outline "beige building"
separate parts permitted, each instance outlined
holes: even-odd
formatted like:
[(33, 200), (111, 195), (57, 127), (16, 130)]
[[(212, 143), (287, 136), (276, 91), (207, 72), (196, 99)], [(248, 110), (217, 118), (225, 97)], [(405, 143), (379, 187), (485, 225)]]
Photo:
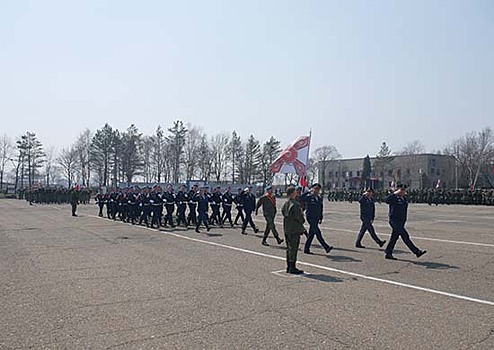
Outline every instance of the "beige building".
[(391, 161), (387, 165), (380, 166), (375, 157), (370, 158), (372, 171), (370, 176), (367, 180), (367, 184), (362, 182), (362, 175), (364, 158), (346, 159), (327, 161), (323, 177), (323, 166), (319, 166), (319, 178), (327, 189), (359, 189), (366, 186), (371, 186), (376, 189), (389, 188), (393, 182), (400, 182), (405, 183), (408, 187), (417, 189), (434, 188), (437, 186), (439, 180), (441, 186), (445, 188), (455, 188), (455, 161), (453, 157), (444, 155), (430, 154), (421, 154), (419, 155), (403, 155), (393, 156)]

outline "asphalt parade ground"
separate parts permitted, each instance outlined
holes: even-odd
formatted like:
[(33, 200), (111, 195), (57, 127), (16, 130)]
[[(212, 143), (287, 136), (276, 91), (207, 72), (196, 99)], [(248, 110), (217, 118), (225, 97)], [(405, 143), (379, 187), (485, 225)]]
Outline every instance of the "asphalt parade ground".
[[(366, 249), (355, 249), (355, 237), (360, 226), (357, 203), (325, 203), (325, 218), (321, 227), (327, 242), (335, 247), (328, 256), (315, 240), (312, 250), (315, 255), (305, 255), (300, 249), (298, 267), (306, 271), (306, 275), (296, 276), (285, 274), (285, 245), (278, 246), (272, 237), (268, 248), (260, 244), (264, 226), (262, 214), (255, 217), (261, 232), (255, 235), (250, 228), (246, 237), (238, 228), (213, 229), (199, 234), (183, 228), (157, 230), (97, 217), (97, 205), (79, 206), (77, 219), (70, 216), (70, 206), (30, 205), (24, 201), (4, 199), (0, 204), (0, 349), (494, 349), (494, 207), (410, 205), (407, 228), (415, 244), (429, 253), (418, 259), (399, 241), (395, 253), (398, 261), (385, 260), (383, 251), (367, 235), (363, 242)], [(377, 204), (376, 228), (382, 239), (388, 239), (390, 230), (386, 221), (386, 206)], [(277, 215), (278, 230), (282, 233), (281, 214)]]

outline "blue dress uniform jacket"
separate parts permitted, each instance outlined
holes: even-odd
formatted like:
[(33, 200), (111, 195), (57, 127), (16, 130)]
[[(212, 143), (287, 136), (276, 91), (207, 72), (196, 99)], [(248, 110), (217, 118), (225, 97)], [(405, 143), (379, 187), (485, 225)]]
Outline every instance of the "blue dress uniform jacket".
[(323, 200), (321, 196), (317, 195), (312, 195), (309, 193), (305, 193), (307, 194), (302, 195), (300, 199), (304, 204), (307, 219), (313, 219), (319, 221), (323, 219)]
[(255, 211), (256, 201), (256, 200), (255, 196), (251, 193), (245, 193), (243, 196), (243, 208), (246, 213), (251, 213)]
[(375, 217), (375, 201), (372, 197), (368, 197), (364, 195), (363, 194), (359, 200), (360, 206), (360, 214), (361, 220), (368, 221), (373, 221)]
[(405, 197), (400, 197), (395, 194), (392, 194), (385, 199), (385, 201), (389, 206), (389, 217), (390, 221), (399, 222), (405, 222), (407, 218), (407, 213), (408, 203)]

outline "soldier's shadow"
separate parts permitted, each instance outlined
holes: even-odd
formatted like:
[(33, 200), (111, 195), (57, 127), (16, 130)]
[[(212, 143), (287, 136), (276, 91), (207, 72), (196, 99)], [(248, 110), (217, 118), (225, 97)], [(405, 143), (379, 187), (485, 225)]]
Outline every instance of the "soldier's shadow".
[(223, 236), (223, 234), (217, 233), (206, 233), (207, 236), (212, 237), (219, 237)]
[(333, 283), (344, 282), (344, 280), (340, 278), (326, 275), (316, 274), (303, 274), (302, 277), (323, 282), (329, 282)]
[(421, 261), (417, 261), (402, 259), (398, 260), (400, 261), (407, 262), (416, 265), (425, 267), (427, 269), (461, 269), (457, 266), (434, 262)]
[(327, 258), (335, 262), (361, 262), (361, 260), (353, 258), (348, 256), (337, 255), (333, 255), (329, 254), (331, 255), (327, 255)]

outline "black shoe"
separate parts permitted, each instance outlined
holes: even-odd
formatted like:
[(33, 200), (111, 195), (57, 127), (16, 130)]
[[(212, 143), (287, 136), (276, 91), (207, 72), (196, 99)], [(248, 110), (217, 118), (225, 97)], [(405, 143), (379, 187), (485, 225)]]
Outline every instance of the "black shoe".
[(264, 246), (269, 246), (269, 245), (264, 239), (261, 244)]
[(360, 244), (356, 244), (355, 246), (356, 248), (360, 248), (364, 249), (366, 247)]
[(284, 241), (285, 240), (278, 237), (276, 239), (278, 244), (282, 244)]
[(72, 214), (73, 217), (78, 217), (78, 215), (76, 214)]
[(386, 241), (387, 240), (384, 240), (379, 243), (378, 244), (381, 248), (385, 245)]
[(417, 258), (419, 258), (426, 253), (425, 249), (424, 251), (419, 250), (419, 251), (416, 255)]
[(304, 253), (310, 255), (314, 255), (314, 253), (309, 250), (304, 250)]
[(197, 229), (195, 229), (196, 234), (197, 233), (199, 233), (201, 232)]
[(304, 271), (302, 270), (297, 269), (295, 265), (295, 263), (290, 263), (290, 266), (288, 270), (288, 273), (291, 274), (299, 275), (304, 273)]
[(259, 231), (258, 227), (257, 229), (256, 227), (254, 230), (255, 233), (258, 233)]
[(241, 232), (243, 235), (247, 235), (247, 234), (245, 230), (244, 230)]
[(211, 229), (211, 227), (207, 227), (207, 231), (208, 233)]
[(327, 246), (329, 247), (325, 248), (326, 253), (329, 254), (329, 252), (335, 247), (331, 246)]
[(392, 260), (396, 260), (398, 259), (393, 256), (394, 255), (389, 254), (386, 254), (385, 257), (385, 259)]

